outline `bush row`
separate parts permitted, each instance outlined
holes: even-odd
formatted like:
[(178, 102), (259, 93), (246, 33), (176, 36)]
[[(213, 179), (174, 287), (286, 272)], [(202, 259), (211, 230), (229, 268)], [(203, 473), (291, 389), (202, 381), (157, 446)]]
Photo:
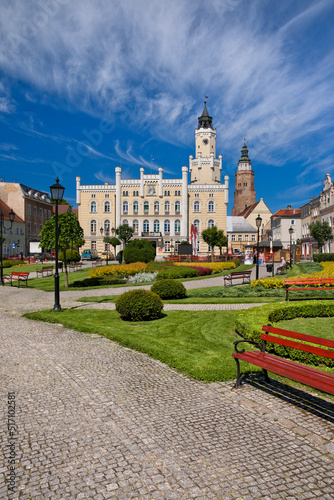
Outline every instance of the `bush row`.
[[(301, 304), (282, 304), (268, 305), (240, 312), (237, 316), (235, 322), (236, 331), (244, 338), (251, 341), (260, 342), (260, 335), (262, 331), (262, 325), (269, 324), (279, 327), (276, 323), (280, 321), (293, 319), (299, 317), (334, 317), (334, 306), (332, 301), (324, 301), (320, 302), (306, 301)], [(326, 358), (294, 349), (269, 343), (267, 343), (267, 350), (281, 357), (286, 357), (304, 363), (317, 365), (322, 364), (330, 367), (334, 366), (334, 360)]]
[(314, 262), (321, 262), (330, 261), (334, 261), (334, 253), (321, 253), (317, 254), (314, 254), (313, 257)]

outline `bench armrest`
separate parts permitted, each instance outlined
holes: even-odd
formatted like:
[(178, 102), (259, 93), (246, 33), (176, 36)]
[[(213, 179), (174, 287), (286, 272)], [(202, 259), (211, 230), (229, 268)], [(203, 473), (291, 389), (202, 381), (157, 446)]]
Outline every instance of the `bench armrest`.
[(245, 339), (241, 339), (243, 340), (238, 340), (234, 342), (235, 352), (240, 353), (244, 353), (245, 351), (245, 349), (240, 350), (239, 351), (237, 347), (239, 343), (243, 343), (246, 342), (253, 345), (257, 347), (261, 350), (263, 350), (263, 344), (260, 344), (254, 341), (247, 340)]

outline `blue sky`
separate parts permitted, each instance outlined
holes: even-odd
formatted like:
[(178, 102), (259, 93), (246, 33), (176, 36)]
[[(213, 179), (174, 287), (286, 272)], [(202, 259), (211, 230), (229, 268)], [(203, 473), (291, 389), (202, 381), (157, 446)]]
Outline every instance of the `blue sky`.
[(65, 199), (75, 205), (75, 177), (80, 174), (83, 184), (114, 183), (114, 167), (121, 164), (124, 177), (139, 177), (139, 167), (144, 165), (146, 173), (155, 172), (162, 165), (165, 177), (181, 177), (181, 165), (188, 165), (189, 154), (194, 154), (194, 133), (198, 117), (202, 113), (204, 96), (208, 95), (207, 106), (217, 132), (217, 154), (223, 154), (223, 175), (230, 175), (229, 214), (233, 206), (234, 175), (245, 135), (254, 170), (257, 199), (263, 197), (272, 212), (291, 204), (296, 209), (319, 193), (326, 173), (333, 175), (334, 47), (334, 1), (327, 0), (116, 0), (2, 0), (0, 27), (0, 177), (9, 182), (17, 181), (47, 192), (58, 174), (65, 189)]

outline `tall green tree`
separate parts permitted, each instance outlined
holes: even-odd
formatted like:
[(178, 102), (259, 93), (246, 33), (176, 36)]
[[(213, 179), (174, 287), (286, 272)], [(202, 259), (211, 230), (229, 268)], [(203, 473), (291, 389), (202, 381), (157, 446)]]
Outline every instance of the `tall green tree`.
[[(65, 255), (68, 248), (79, 248), (84, 245), (85, 241), (83, 238), (84, 233), (75, 214), (71, 213), (66, 213), (58, 215), (58, 245), (59, 251)], [(50, 220), (46, 221), (39, 236), (41, 237), (40, 247), (50, 250), (55, 247), (55, 216), (54, 214)], [(67, 259), (64, 260), (65, 274), (65, 287), (68, 288), (68, 276)]]
[(211, 247), (211, 253), (212, 263), (214, 260), (214, 248), (215, 246), (219, 246), (218, 244), (220, 241), (221, 236), (216, 226), (211, 227), (205, 230), (201, 233), (202, 235), (203, 240)]
[(225, 235), (223, 230), (218, 230), (218, 239), (216, 247), (217, 246), (218, 246), (220, 251), (220, 255), (222, 255), (222, 248), (228, 246), (228, 239)]
[(323, 221), (323, 222), (318, 221), (313, 223), (309, 225), (310, 235), (317, 241), (319, 250), (322, 251), (322, 249), (324, 245), (327, 241), (329, 241), (333, 240), (333, 235), (332, 230), (327, 221)]
[[(132, 238), (134, 231), (134, 229), (127, 224), (122, 224), (115, 230), (116, 234), (123, 243), (123, 250), (124, 250), (126, 245), (131, 238)], [(122, 263), (124, 260), (124, 258), (122, 254)]]

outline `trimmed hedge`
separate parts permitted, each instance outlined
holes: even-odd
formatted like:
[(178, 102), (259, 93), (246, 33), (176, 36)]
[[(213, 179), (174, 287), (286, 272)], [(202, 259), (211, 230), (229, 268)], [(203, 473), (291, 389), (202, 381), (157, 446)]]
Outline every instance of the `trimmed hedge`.
[(125, 280), (120, 277), (103, 277), (94, 277), (92, 278), (88, 278), (81, 280), (76, 281), (69, 285), (69, 287), (88, 287), (103, 286), (114, 285), (125, 284)]
[(182, 283), (171, 279), (164, 279), (166, 280), (161, 280), (154, 283), (151, 288), (151, 291), (155, 293), (160, 296), (160, 298), (165, 300), (172, 299), (181, 299), (186, 297), (186, 289)]
[(160, 297), (156, 294), (150, 291), (140, 289), (127, 292), (121, 295), (116, 301), (116, 309), (120, 314), (122, 320), (129, 321), (146, 321), (159, 318), (163, 307), (163, 303)]
[[(235, 321), (235, 326), (237, 333), (246, 339), (251, 341), (260, 342), (260, 335), (262, 331), (262, 325), (269, 324), (279, 327), (276, 323), (280, 321), (292, 319), (299, 317), (334, 317), (334, 306), (332, 301), (324, 301), (320, 302), (306, 301), (301, 304), (272, 304), (243, 311), (238, 314)], [(267, 351), (284, 358), (289, 358), (296, 361), (307, 364), (320, 365), (320, 364), (331, 367), (334, 366), (334, 360), (326, 358), (309, 353), (267, 342)]]
[(317, 254), (314, 254), (313, 257), (314, 262), (315, 262), (334, 261), (334, 253), (321, 253)]
[(128, 264), (136, 262), (143, 262), (147, 263), (155, 259), (156, 251), (151, 242), (146, 240), (136, 239), (129, 242), (126, 246), (123, 252), (124, 258), (125, 263)]
[(157, 275), (156, 279), (158, 280), (167, 279), (179, 279), (190, 278), (199, 276), (199, 271), (191, 267), (187, 267), (171, 266), (170, 268), (163, 271), (160, 271)]

